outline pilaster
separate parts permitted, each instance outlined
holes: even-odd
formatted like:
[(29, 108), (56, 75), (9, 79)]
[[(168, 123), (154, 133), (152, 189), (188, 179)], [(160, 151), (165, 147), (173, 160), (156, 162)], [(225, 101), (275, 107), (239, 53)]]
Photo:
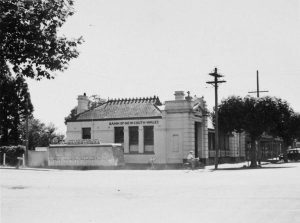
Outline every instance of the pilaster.
[(129, 131), (128, 126), (124, 126), (124, 153), (129, 153)]
[(144, 131), (143, 126), (139, 126), (139, 145), (138, 152), (140, 153), (144, 153)]

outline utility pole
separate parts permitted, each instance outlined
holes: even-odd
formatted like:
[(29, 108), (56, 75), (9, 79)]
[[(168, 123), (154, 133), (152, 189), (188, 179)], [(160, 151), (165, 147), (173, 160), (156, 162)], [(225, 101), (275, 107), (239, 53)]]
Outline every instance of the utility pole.
[(25, 155), (24, 159), (23, 164), (25, 163), (25, 165), (28, 165), (28, 157), (29, 141), (29, 119), (28, 121), (29, 117), (29, 110), (28, 112), (29, 102), (27, 97), (26, 102), (26, 144)]
[(255, 91), (247, 92), (250, 93), (256, 93), (257, 94), (257, 98), (261, 97), (260, 96), (259, 93), (262, 92), (262, 93), (265, 92), (270, 92), (268, 91), (260, 91), (259, 86), (259, 73), (257, 69), (257, 90)]
[(215, 169), (218, 169), (219, 153), (219, 136), (218, 119), (218, 84), (226, 82), (227, 81), (221, 80), (217, 80), (222, 77), (224, 76), (219, 74), (218, 75), (217, 68), (215, 68), (213, 73), (209, 73), (209, 75), (214, 77), (214, 80), (212, 81), (208, 81), (205, 83), (212, 84), (215, 88)]
[[(259, 86), (259, 72), (257, 69), (257, 90), (255, 91), (251, 91), (247, 93), (255, 93), (257, 94), (257, 98), (261, 97), (260, 96), (259, 93), (268, 92), (270, 91), (260, 91)], [(256, 142), (256, 146), (257, 146), (256, 150), (259, 152), (257, 152), (258, 154), (258, 164), (261, 165), (261, 151), (260, 144), (260, 140), (259, 140), (257, 141)]]

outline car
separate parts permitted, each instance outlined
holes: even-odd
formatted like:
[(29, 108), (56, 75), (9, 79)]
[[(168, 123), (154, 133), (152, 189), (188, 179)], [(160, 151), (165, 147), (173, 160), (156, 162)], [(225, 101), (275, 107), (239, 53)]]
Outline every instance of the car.
[(294, 148), (292, 149), (288, 149), (287, 152), (287, 159), (290, 160), (294, 160), (296, 161), (300, 159), (300, 148)]

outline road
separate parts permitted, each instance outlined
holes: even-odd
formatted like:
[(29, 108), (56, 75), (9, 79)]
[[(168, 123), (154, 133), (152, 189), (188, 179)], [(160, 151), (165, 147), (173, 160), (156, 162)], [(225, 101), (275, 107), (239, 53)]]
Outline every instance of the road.
[(201, 170), (188, 171), (184, 170), (95, 170), (85, 171), (30, 169), (0, 169), (1, 191), (1, 223), (8, 223), (73, 222), (107, 222), (111, 223), (128, 222), (132, 223), (139, 222), (202, 222), (213, 223), (217, 222), (244, 223), (269, 223), (299, 222), (300, 216), (300, 162), (294, 163), (268, 164), (259, 169), (247, 169), (239, 168), (243, 164), (227, 165), (220, 165), (220, 170), (214, 172), (211, 166)]

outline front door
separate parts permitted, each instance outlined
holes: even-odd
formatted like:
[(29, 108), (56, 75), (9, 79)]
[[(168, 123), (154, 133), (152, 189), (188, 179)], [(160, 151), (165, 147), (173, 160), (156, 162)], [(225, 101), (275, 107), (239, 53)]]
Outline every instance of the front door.
[(199, 122), (195, 122), (195, 132), (194, 130), (195, 134), (195, 150), (194, 154), (195, 152), (195, 157), (198, 157), (199, 153), (198, 155), (198, 151), (199, 147), (198, 147), (200, 139), (199, 135), (200, 131), (200, 124)]

